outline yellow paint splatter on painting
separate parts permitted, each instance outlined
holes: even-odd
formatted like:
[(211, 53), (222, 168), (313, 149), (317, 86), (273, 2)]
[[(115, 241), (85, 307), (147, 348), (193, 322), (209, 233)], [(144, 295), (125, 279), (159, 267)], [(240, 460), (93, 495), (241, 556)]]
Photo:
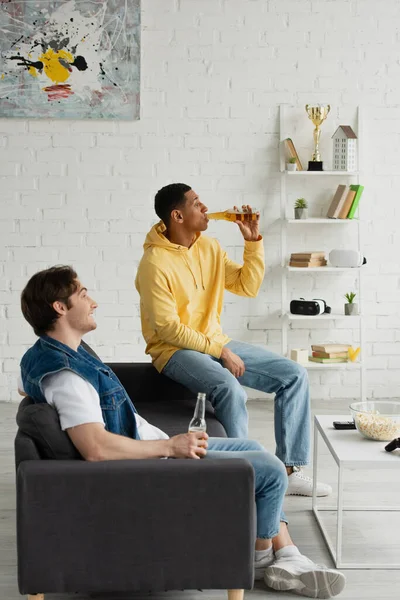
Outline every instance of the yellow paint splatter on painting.
[(29, 74), (34, 77), (37, 77), (38, 75), (36, 68), (32, 66), (30, 66), (28, 70)]
[(2, 81), (5, 77), (5, 74), (2, 74), (1, 77)]
[(60, 50), (55, 53), (53, 49), (49, 49), (38, 58), (42, 62), (43, 62), (45, 74), (56, 84), (64, 82), (70, 77), (70, 71), (60, 63), (59, 59), (62, 59), (66, 62), (71, 63), (75, 62), (72, 54), (64, 50)]

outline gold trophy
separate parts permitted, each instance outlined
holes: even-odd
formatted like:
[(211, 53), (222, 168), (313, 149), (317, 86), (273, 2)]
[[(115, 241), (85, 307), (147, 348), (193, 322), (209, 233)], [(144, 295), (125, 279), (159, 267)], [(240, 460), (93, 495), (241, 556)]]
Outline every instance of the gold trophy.
[(327, 117), (330, 111), (330, 105), (310, 105), (306, 104), (305, 108), (309, 118), (315, 126), (313, 134), (315, 147), (312, 156), (312, 160), (308, 164), (308, 171), (323, 171), (323, 162), (322, 162), (319, 150), (320, 126)]

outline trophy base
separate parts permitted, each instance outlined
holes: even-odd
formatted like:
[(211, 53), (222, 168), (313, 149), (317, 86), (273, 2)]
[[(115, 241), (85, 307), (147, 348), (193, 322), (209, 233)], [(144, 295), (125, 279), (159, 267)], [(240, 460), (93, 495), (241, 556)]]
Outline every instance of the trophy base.
[(309, 161), (308, 164), (308, 171), (323, 171), (323, 161)]

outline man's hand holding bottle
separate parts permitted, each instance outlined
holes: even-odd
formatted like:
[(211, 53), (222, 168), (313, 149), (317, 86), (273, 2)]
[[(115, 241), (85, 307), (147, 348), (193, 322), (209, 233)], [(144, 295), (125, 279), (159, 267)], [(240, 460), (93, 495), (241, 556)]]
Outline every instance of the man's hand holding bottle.
[(207, 455), (208, 437), (207, 432), (197, 431), (195, 432), (190, 432), (183, 434), (176, 435), (168, 440), (170, 448), (170, 452), (169, 457), (174, 458), (178, 458), (199, 459)]
[[(249, 217), (251, 215), (252, 218), (248, 218), (243, 220), (237, 220), (236, 222), (242, 234), (245, 241), (257, 241), (260, 239), (259, 226), (259, 213), (254, 213), (250, 205), (242, 205), (242, 212)], [(233, 210), (237, 211), (239, 210), (235, 205)]]

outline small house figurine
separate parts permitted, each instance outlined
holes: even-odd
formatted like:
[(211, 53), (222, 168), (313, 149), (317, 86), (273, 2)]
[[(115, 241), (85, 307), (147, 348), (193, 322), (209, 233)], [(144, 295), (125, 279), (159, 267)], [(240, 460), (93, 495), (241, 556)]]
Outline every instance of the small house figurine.
[(356, 171), (356, 151), (357, 137), (356, 135), (350, 126), (340, 125), (332, 136), (333, 142), (333, 170)]

